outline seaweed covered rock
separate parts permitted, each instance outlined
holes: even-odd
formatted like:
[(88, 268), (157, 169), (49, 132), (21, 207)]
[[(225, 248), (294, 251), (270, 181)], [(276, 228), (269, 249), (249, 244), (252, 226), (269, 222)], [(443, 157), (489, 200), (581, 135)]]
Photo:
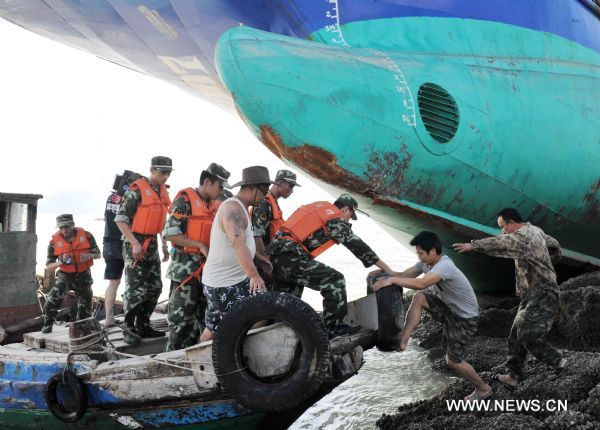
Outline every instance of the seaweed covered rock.
[[(583, 430), (600, 429), (600, 351), (600, 328), (597, 321), (600, 310), (600, 271), (572, 278), (560, 285), (560, 310), (551, 333), (553, 342), (562, 350), (569, 365), (561, 377), (554, 381), (548, 380), (548, 368), (529, 354), (526, 370), (526, 377), (515, 391), (511, 391), (498, 383), (491, 383), (494, 393), (490, 401), (538, 401), (543, 405), (548, 401), (567, 401), (567, 410), (550, 411), (546, 410), (513, 412), (504, 410), (472, 411), (449, 411), (447, 402), (462, 399), (473, 389), (471, 385), (459, 377), (450, 384), (437, 396), (431, 399), (400, 406), (396, 415), (383, 415), (376, 423), (382, 429), (406, 429), (411, 430), (432, 429), (465, 430), (486, 428), (491, 429), (542, 429), (549, 430), (570, 429)], [(518, 299), (508, 297), (486, 302), (480, 316), (478, 334), (469, 345), (465, 360), (471, 364), (485, 381), (490, 381), (494, 374), (503, 373), (507, 352), (506, 337), (516, 311)], [(440, 348), (441, 326), (434, 322), (425, 312), (421, 324), (413, 334), (421, 346), (427, 349), (434, 368), (448, 372), (444, 360), (444, 351)]]
[[(486, 411), (449, 411), (448, 402), (463, 398), (472, 389), (466, 381), (459, 379), (448, 385), (439, 396), (431, 399), (400, 406), (396, 415), (383, 415), (376, 423), (382, 429), (405, 429), (412, 430), (431, 429), (466, 430), (486, 428), (493, 429), (579, 429), (579, 430), (600, 428), (600, 397), (600, 386), (600, 357), (598, 353), (569, 351), (564, 354), (570, 364), (562, 377), (554, 381), (548, 381), (546, 367), (532, 358), (528, 362), (527, 377), (513, 393), (499, 384), (493, 382), (494, 395), (489, 401), (490, 409)], [(515, 402), (530, 402), (536, 400), (545, 409), (547, 403), (558, 409), (558, 401), (567, 406), (566, 410), (525, 410), (510, 412), (494, 406), (495, 402), (507, 405), (506, 401)], [(480, 373), (484, 380), (489, 380), (492, 374), (502, 371), (502, 364)]]
[(571, 349), (579, 350), (596, 351), (600, 350), (600, 331), (598, 323), (598, 315), (600, 315), (600, 272), (591, 272), (566, 281), (560, 285), (560, 307), (558, 316), (555, 322), (553, 333), (556, 337), (559, 344)]
[(507, 309), (497, 308), (493, 307), (480, 312), (480, 316), (478, 322), (478, 335), (482, 336), (497, 337), (507, 337), (509, 333), (513, 321), (516, 314), (517, 308)]

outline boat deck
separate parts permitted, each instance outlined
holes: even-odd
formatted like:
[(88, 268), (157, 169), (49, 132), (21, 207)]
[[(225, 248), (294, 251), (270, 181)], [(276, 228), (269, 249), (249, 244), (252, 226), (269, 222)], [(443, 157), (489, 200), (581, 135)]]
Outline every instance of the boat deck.
[[(29, 348), (36, 348), (45, 349), (56, 352), (68, 353), (70, 340), (69, 335), (69, 328), (67, 324), (54, 323), (53, 332), (45, 334), (38, 331), (25, 334), (22, 342)], [(123, 332), (118, 324), (107, 329), (108, 333), (108, 338), (112, 343), (117, 351), (138, 355), (152, 354), (164, 351), (167, 337), (144, 339), (137, 345), (132, 345), (126, 344), (123, 340)], [(168, 328), (167, 318), (165, 314), (154, 312), (151, 317), (151, 325), (154, 329), (167, 332)], [(118, 322), (122, 323), (122, 316), (116, 318)], [(100, 324), (104, 327), (104, 319)]]

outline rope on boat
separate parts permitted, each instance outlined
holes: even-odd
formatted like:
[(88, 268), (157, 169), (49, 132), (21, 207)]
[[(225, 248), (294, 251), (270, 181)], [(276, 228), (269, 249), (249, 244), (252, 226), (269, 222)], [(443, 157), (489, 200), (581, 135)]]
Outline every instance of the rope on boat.
[[(165, 360), (159, 360), (149, 356), (141, 356), (118, 351), (113, 343), (108, 336), (109, 331), (106, 327), (100, 330), (81, 337), (70, 339), (69, 346), (69, 352), (63, 373), (69, 368), (71, 356), (81, 354), (97, 354), (103, 352), (112, 357), (115, 355), (131, 358), (138, 358), (179, 369), (217, 377), (230, 375), (246, 370), (246, 366), (231, 372), (219, 375), (215, 373), (178, 365)], [(211, 365), (213, 362), (203, 362), (199, 361), (182, 359), (177, 362), (189, 364)], [(128, 329), (122, 326), (118, 326), (122, 331), (134, 334)], [(91, 372), (86, 370), (86, 372), (78, 373), (77, 376), (81, 376)], [(77, 342), (88, 339), (86, 343), (80, 344)]]
[[(214, 373), (177, 365), (163, 360), (159, 360), (151, 357), (143, 356), (139, 356), (125, 353), (117, 351), (114, 351), (115, 354), (124, 356), (130, 358), (141, 358), (168, 366), (180, 369), (198, 373), (205, 374), (217, 377), (220, 376), (224, 376), (234, 374), (246, 369), (246, 366), (231, 372), (219, 375)], [(198, 362), (190, 360), (179, 360), (185, 363), (190, 363), (213, 364), (206, 362)]]

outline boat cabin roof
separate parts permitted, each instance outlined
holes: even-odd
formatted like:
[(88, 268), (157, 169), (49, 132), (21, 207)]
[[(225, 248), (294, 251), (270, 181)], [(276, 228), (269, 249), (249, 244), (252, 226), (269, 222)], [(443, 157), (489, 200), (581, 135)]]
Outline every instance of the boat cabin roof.
[(10, 193), (6, 193), (0, 192), (0, 202), (4, 203), (5, 202), (27, 204), (36, 204), (39, 199), (43, 198), (43, 196), (38, 194), (30, 194)]

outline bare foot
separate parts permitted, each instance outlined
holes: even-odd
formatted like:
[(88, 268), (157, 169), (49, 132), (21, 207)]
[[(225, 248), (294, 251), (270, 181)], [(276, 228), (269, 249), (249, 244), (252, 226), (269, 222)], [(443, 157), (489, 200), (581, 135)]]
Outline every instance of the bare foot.
[(407, 343), (409, 342), (402, 341), (401, 340), (399, 348), (401, 352), (402, 351), (406, 350), (407, 346)]
[(107, 317), (104, 322), (105, 327), (106, 327), (114, 326), (116, 323), (116, 319), (115, 321), (114, 317), (110, 318)]

